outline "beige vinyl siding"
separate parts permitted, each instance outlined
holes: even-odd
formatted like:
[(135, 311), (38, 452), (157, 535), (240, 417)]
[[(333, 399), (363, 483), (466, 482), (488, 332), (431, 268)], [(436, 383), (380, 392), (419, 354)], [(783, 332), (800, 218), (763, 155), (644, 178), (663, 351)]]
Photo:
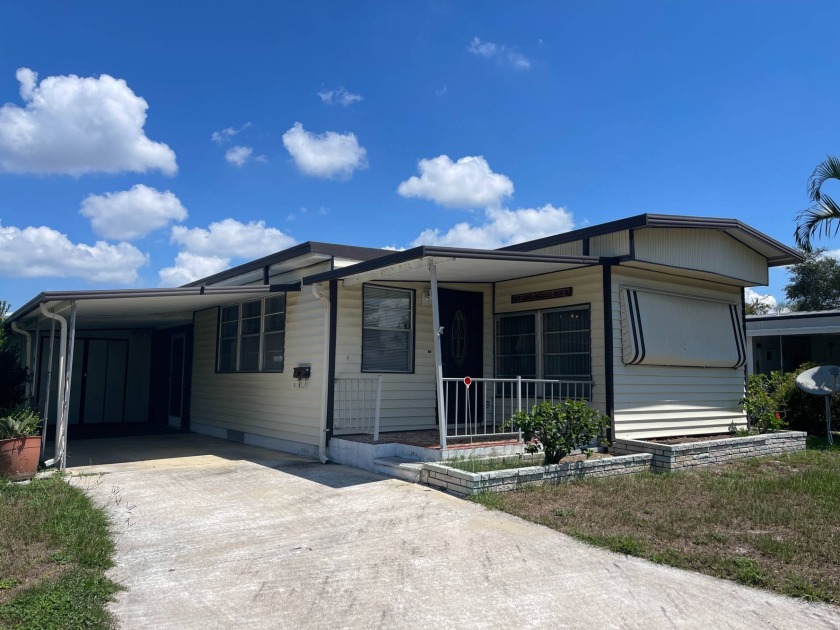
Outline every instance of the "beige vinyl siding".
[(677, 278), (651, 272), (614, 266), (612, 274), (612, 311), (613, 331), (615, 430), (616, 437), (635, 438), (675, 435), (705, 434), (726, 432), (733, 421), (740, 426), (744, 425), (745, 417), (738, 403), (744, 392), (744, 368), (706, 368), (639, 365), (624, 365), (622, 355), (621, 310), (619, 296), (620, 288), (626, 286), (664, 291), (738, 303), (741, 299), (741, 288), (698, 280)]
[(625, 256), (630, 254), (630, 239), (628, 230), (624, 230), (593, 237), (590, 240), (589, 254), (593, 256), (601, 256), (608, 257)]
[(531, 250), (533, 253), (551, 255), (561, 255), (578, 256), (583, 255), (583, 246), (582, 239), (570, 242), (556, 245), (539, 249)]
[[(629, 230), (624, 230), (589, 238), (589, 255), (596, 256), (622, 256), (630, 254)], [(553, 255), (583, 255), (583, 240), (577, 240), (533, 250), (534, 253)]]
[(649, 228), (634, 231), (635, 260), (710, 273), (742, 281), (751, 285), (768, 285), (768, 268), (766, 258), (722, 231), (708, 229), (688, 228)]
[[(381, 430), (386, 431), (421, 429), (432, 429), (436, 427), (435, 357), (431, 306), (422, 304), (422, 292), (430, 288), (429, 283), (407, 283), (375, 282), (376, 285), (411, 289), (415, 291), (414, 362), (414, 373), (384, 373), (380, 416)], [(362, 285), (345, 288), (339, 285), (338, 298), (338, 326), (336, 338), (336, 378), (376, 378), (376, 373), (361, 373), (362, 313)], [(485, 366), (485, 374), (473, 375), (477, 377), (492, 375), (493, 356), (492, 287), (488, 284), (460, 284), (440, 283), (440, 288), (479, 292), (484, 295), (483, 314), (484, 319), (483, 358)]]
[[(602, 268), (598, 266), (555, 273), (500, 283), (496, 285), (496, 314), (540, 310), (579, 305), (590, 305), (591, 336), (591, 365), (593, 385), (593, 406), (603, 411), (606, 409), (605, 364), (604, 359), (605, 353), (604, 346)], [(553, 289), (572, 286), (573, 292), (571, 297), (516, 304), (511, 303), (511, 295)]]
[[(324, 361), (323, 321), (328, 314), (321, 301), (314, 297), (308, 286), (302, 292), (287, 292), (284, 373), (215, 373), (216, 359), (218, 308), (196, 312), (191, 405), (191, 422), (317, 446), (320, 431), (323, 379), (327, 376)], [(303, 387), (296, 387), (291, 370), (298, 365), (311, 365), (311, 377)], [(283, 282), (300, 278), (300, 271), (283, 275)]]

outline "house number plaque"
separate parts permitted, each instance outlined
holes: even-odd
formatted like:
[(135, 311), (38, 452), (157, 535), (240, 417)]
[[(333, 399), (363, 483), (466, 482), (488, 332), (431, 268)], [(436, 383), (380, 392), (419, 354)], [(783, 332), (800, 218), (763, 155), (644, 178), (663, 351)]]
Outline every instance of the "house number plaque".
[(573, 292), (573, 287), (565, 287), (554, 289), (527, 293), (519, 294), (515, 294), (511, 296), (511, 303), (514, 304), (560, 298), (571, 297)]

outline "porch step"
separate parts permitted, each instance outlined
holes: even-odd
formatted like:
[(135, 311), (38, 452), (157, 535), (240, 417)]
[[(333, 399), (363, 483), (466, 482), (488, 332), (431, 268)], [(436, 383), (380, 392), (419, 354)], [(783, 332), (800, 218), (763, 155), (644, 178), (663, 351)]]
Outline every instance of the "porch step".
[(374, 459), (374, 465), (376, 472), (410, 482), (417, 483), (420, 481), (420, 474), (423, 466), (423, 462), (417, 460), (400, 457), (383, 457)]

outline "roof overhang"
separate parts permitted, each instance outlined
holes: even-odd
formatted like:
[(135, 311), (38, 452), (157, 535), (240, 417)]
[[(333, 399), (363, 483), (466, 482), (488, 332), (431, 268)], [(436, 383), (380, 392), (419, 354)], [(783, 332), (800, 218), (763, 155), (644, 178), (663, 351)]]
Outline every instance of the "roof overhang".
[(469, 282), (498, 282), (599, 264), (599, 258), (588, 256), (561, 256), (494, 250), (463, 249), (431, 246), (422, 246), (329, 272), (304, 277), (303, 284), (311, 284), (333, 280), (342, 280), (344, 286), (352, 286), (367, 282), (383, 281), (402, 282), (429, 282), (429, 265), (436, 266), (437, 281), (450, 283)]
[(503, 248), (509, 251), (531, 251), (560, 244), (626, 230), (649, 228), (688, 228), (721, 230), (736, 240), (767, 258), (769, 267), (795, 264), (803, 260), (803, 256), (799, 251), (776, 240), (736, 219), (722, 218), (698, 217), (678, 215), (642, 214), (635, 216), (514, 245)]
[(33, 329), (38, 319), (43, 317), (39, 306), (44, 305), (49, 311), (62, 315), (69, 315), (70, 305), (76, 303), (77, 329), (117, 329), (162, 328), (192, 323), (193, 312), (217, 306), (256, 298), (275, 292), (300, 290), (300, 285), (296, 283), (291, 285), (262, 285), (231, 287), (194, 287), (111, 290), (102, 291), (48, 292), (41, 293), (10, 316), (8, 321), (15, 322), (23, 328)]
[(754, 315), (746, 317), (746, 330), (749, 337), (821, 334), (840, 334), (840, 310), (829, 310), (827, 311), (803, 312), (796, 312), (771, 315)]
[(192, 282), (184, 286), (190, 287), (203, 285), (226, 286), (234, 286), (254, 282), (262, 282), (272, 276), (308, 267), (338, 258), (343, 260), (364, 261), (387, 255), (387, 251), (378, 249), (309, 241)]

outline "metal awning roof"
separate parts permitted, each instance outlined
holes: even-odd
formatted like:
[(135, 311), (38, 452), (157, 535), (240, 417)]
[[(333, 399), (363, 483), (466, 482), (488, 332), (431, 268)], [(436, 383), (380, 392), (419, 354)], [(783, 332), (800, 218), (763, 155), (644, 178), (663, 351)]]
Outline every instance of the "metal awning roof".
[(641, 214), (639, 215), (513, 245), (502, 249), (510, 251), (531, 251), (538, 249), (626, 230), (649, 228), (688, 228), (720, 230), (767, 258), (770, 267), (794, 264), (802, 261), (803, 257), (801, 252), (778, 241), (736, 219), (653, 214)]
[(429, 280), (429, 266), (435, 264), (438, 282), (497, 282), (575, 268), (600, 264), (597, 256), (564, 256), (493, 250), (464, 249), (432, 246), (421, 246), (415, 248), (328, 272), (305, 277), (303, 283), (308, 284), (341, 279), (346, 286), (372, 281), (420, 282)]
[(22, 328), (32, 329), (40, 315), (40, 305), (44, 304), (51, 311), (62, 315), (74, 301), (77, 308), (77, 329), (110, 329), (157, 328), (192, 323), (193, 312), (221, 305), (255, 298), (274, 292), (300, 290), (300, 285), (296, 283), (288, 285), (262, 285), (231, 287), (188, 287), (172, 288), (44, 292), (35, 297), (9, 317), (9, 322), (15, 322)]

